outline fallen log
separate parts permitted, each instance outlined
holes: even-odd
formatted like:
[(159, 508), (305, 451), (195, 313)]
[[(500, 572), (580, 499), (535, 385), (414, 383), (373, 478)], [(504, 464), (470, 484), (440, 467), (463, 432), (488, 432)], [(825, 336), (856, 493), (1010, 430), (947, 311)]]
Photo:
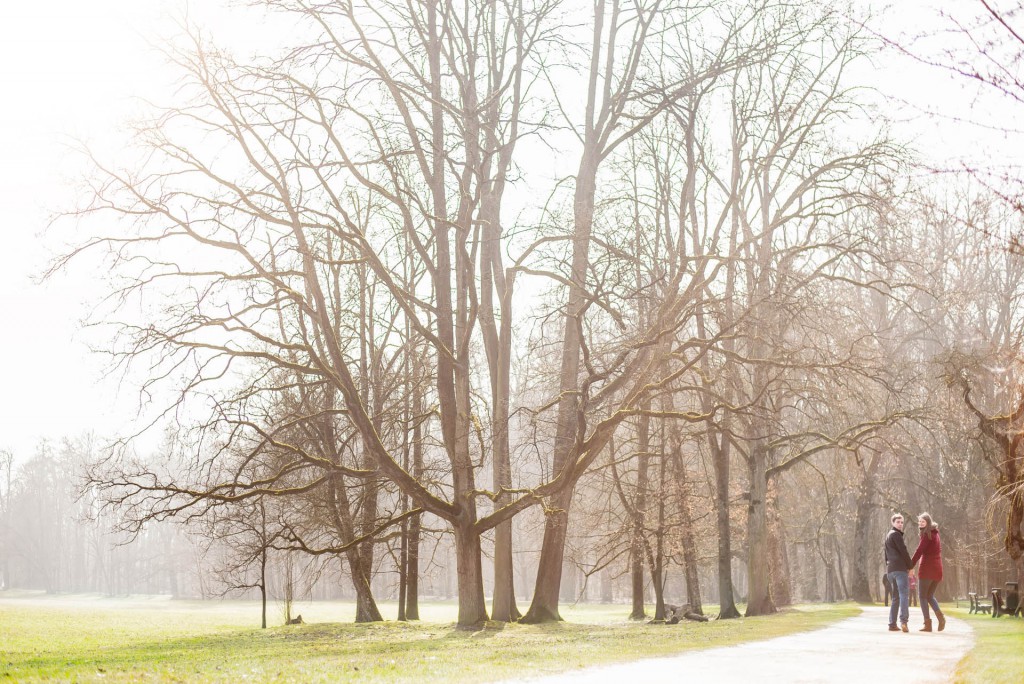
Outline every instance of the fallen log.
[(706, 622), (710, 619), (706, 616), (693, 610), (691, 604), (676, 605), (666, 604), (665, 609), (665, 624), (677, 624), (681, 619), (685, 619), (693, 621)]

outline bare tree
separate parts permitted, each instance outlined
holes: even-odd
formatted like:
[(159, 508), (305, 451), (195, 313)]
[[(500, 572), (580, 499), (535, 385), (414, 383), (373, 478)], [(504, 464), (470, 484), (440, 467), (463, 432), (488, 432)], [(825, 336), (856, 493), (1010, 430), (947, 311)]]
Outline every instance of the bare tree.
[(13, 552), (11, 537), (12, 533), (10, 518), (11, 511), (10, 502), (12, 490), (13, 460), (13, 453), (6, 449), (0, 449), (0, 491), (0, 556), (3, 560), (0, 570), (0, 588), (5, 589), (10, 588), (11, 576), (10, 559)]
[[(194, 442), (201, 481), (179, 482), (142, 464), (118, 463), (95, 478), (119, 504), (136, 507), (136, 520), (195, 515), (216, 506), (260, 496), (301, 496), (344, 478), (366, 482), (365, 496), (377, 497), (372, 481), (387, 481), (415, 506), (381, 521), (367, 505), (360, 535), (308, 552), (342, 553), (361, 546), (362, 566), (369, 566), (372, 536), (426, 510), (449, 523), (456, 543), (461, 626), (485, 619), (480, 535), (549, 496), (554, 521), (564, 514), (570, 490), (619, 423), (636, 412), (664, 365), (650, 361), (663, 336), (674, 331), (710, 261), (673, 275), (674, 296), (599, 369), (588, 363), (579, 328), (593, 295), (585, 290), (593, 201), (599, 162), (686, 93), (754, 55), (768, 37), (755, 35), (755, 47), (736, 41), (742, 28), (755, 25), (761, 4), (729, 19), (685, 4), (596, 5), (594, 41), (578, 46), (591, 60), (590, 103), (577, 130), (585, 148), (576, 182), (575, 234), (534, 240), (502, 271), (501, 195), (523, 136), (545, 132), (547, 113), (559, 107), (557, 90), (544, 84), (546, 51), (565, 45), (556, 3), (443, 5), (307, 3), (282, 0), (265, 4), (295, 14), (315, 36), (277, 61), (242, 65), (198, 40), (177, 58), (188, 78), (188, 105), (173, 107), (139, 132), (144, 161), (129, 173), (100, 163), (94, 199), (77, 216), (111, 213), (124, 219), (124, 233), (95, 235), (71, 256), (104, 249), (118, 284), (111, 302), (165, 301), (152, 320), (123, 321), (117, 359), (154, 365), (150, 387), (181, 376), (181, 393), (170, 410), (205, 414)], [(569, 288), (557, 455), (551, 480), (513, 490), (506, 462), (512, 293), (515, 274), (529, 273), (534, 251), (550, 242), (574, 246), (572, 274), (557, 278)], [(423, 345), (430, 350), (430, 432), (445, 461), (442, 481), (415, 477), (400, 462), (403, 429), (383, 430), (382, 411), (399, 416), (398, 399), (380, 384), (402, 368), (405, 356)], [(556, 618), (562, 547), (557, 537), (543, 547), (534, 619)], [(724, 34), (720, 49), (694, 56), (685, 35), (672, 33), (701, 15)], [(291, 387), (311, 387), (327, 399), (298, 404), (296, 415), (250, 411)], [(248, 479), (222, 458), (241, 444), (248, 460), (285, 453), (284, 465)], [(512, 619), (508, 526), (499, 535), (499, 608)], [(599, 399), (618, 393), (619, 401), (596, 422), (585, 416), (597, 403), (570, 399), (578, 386), (585, 395), (597, 383), (608, 383)], [(333, 434), (301, 444), (288, 440), (290, 430), (317, 430), (324, 421), (339, 423)], [(357, 439), (359, 459), (343, 462), (331, 455), (343, 434)], [(679, 65), (665, 75), (646, 63), (652, 57)], [(478, 482), (487, 459), (493, 464), (490, 490)], [(489, 399), (475, 384), (481, 375), (490, 379)], [(632, 33), (627, 47), (618, 49), (619, 30)], [(581, 357), (590, 379), (577, 385)], [(479, 501), (493, 502), (490, 515), (478, 512)], [(413, 254), (414, 268), (396, 279)], [(482, 339), (486, 366), (475, 352)]]
[[(828, 141), (829, 122), (847, 116), (850, 97), (842, 77), (849, 64), (862, 54), (857, 35), (840, 33), (831, 16), (795, 11), (790, 20), (803, 29), (800, 42), (780, 47), (770, 58), (750, 69), (738, 71), (732, 90), (733, 138), (732, 178), (717, 181), (732, 197), (739, 273), (732, 286), (743, 304), (732, 324), (738, 334), (734, 360), (741, 361), (733, 380), (733, 391), (743, 409), (734, 416), (730, 439), (746, 461), (749, 486), (748, 537), (749, 616), (775, 611), (770, 589), (772, 531), (768, 514), (773, 477), (826, 448), (850, 446), (894, 418), (888, 413), (824, 434), (800, 425), (787, 425), (786, 415), (806, 413), (801, 407), (839, 369), (850, 364), (832, 358), (832, 349), (816, 347), (824, 337), (806, 332), (819, 327), (813, 318), (799, 318), (796, 307), (815, 310), (814, 283), (830, 280), (837, 264), (861, 250), (859, 238), (845, 239), (829, 219), (870, 203), (874, 181), (892, 166), (896, 149), (884, 140), (841, 148)], [(812, 60), (803, 52), (808, 45), (820, 46)]]
[[(952, 110), (945, 104), (927, 109), (925, 114), (978, 133), (979, 141), (989, 137), (993, 142), (976, 145), (981, 155), (970, 152), (962, 153), (961, 158), (931, 160), (924, 162), (934, 171), (945, 174), (965, 175), (977, 181), (1019, 213), (1024, 212), (1024, 187), (1021, 180), (1021, 159), (999, 142), (1018, 139), (1022, 132), (1009, 112), (1020, 112), (1024, 102), (1024, 81), (1021, 77), (1021, 68), (1024, 64), (1024, 29), (1020, 4), (1011, 0), (973, 0), (939, 8), (936, 27), (904, 40), (888, 38), (887, 42), (896, 51), (939, 72), (944, 72), (972, 91), (975, 99), (983, 101), (985, 106), (973, 106), (968, 112)], [(1021, 253), (1022, 233), (993, 225), (992, 236), (1006, 243), (1014, 251)]]
[[(762, 1), (721, 19), (724, 31), (717, 46), (698, 53), (689, 39), (691, 26), (696, 31), (707, 8), (659, 1), (595, 3), (585, 109), (582, 122), (570, 122), (582, 144), (579, 166), (574, 180), (572, 252), (563, 320), (558, 402), (552, 468), (561, 477), (575, 468), (570, 455), (585, 433), (583, 388), (594, 380), (580, 377), (584, 346), (582, 337), (588, 311), (601, 296), (588, 284), (599, 172), (603, 161), (663, 112), (737, 66), (759, 59), (765, 44), (777, 39), (771, 27), (763, 34), (743, 35), (771, 13), (774, 3)], [(565, 487), (550, 505), (534, 595), (526, 622), (558, 620), (558, 595), (572, 488)], [(667, 60), (676, 64), (670, 72), (656, 66), (647, 74), (648, 64), (657, 65)], [(666, 35), (680, 35), (683, 44), (665, 43)], [(628, 31), (629, 40), (619, 35)]]
[(231, 554), (226, 564), (219, 569), (220, 580), (225, 584), (225, 592), (232, 592), (259, 589), (261, 601), (261, 628), (267, 628), (268, 567), (271, 551), (281, 530), (275, 530), (275, 521), (268, 517), (267, 505), (263, 499), (255, 499), (223, 511), (210, 522), (209, 536), (227, 547)]

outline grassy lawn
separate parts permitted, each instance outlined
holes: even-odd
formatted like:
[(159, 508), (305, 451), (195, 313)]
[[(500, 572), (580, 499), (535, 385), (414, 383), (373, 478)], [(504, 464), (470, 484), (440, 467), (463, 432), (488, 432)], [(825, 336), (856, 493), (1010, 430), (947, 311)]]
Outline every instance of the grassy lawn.
[[(6, 598), (0, 593), (0, 682), (54, 679), (80, 681), (283, 681), (480, 682), (527, 674), (545, 674), (588, 666), (769, 638), (820, 627), (860, 612), (853, 604), (803, 606), (774, 616), (717, 622), (652, 625), (627, 621), (628, 605), (589, 605), (563, 608), (564, 623), (536, 626), (490, 623), (478, 631), (455, 630), (456, 605), (449, 603), (423, 603), (420, 623), (352, 624), (354, 605), (340, 602), (303, 603), (298, 609), (309, 625), (255, 629), (260, 611), (256, 602), (196, 602), (149, 598), (128, 599), (37, 597)], [(395, 606), (384, 603), (381, 611), (394, 616)], [(282, 622), (277, 605), (270, 619)]]
[(969, 614), (967, 607), (950, 610), (952, 614), (967, 621), (975, 631), (975, 646), (959, 663), (956, 673), (956, 682), (969, 683), (1011, 683), (1015, 684), (1024, 680), (1024, 620), (1005, 616), (995, 619), (985, 615)]

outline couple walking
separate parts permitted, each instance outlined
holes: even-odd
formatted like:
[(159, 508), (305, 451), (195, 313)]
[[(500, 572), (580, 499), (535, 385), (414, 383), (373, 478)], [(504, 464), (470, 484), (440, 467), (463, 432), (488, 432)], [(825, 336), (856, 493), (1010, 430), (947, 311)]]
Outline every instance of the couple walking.
[[(920, 631), (932, 632), (932, 624), (929, 609), (933, 609), (938, 623), (938, 632), (945, 628), (945, 618), (934, 595), (936, 587), (942, 579), (941, 543), (937, 526), (927, 512), (918, 515), (918, 526), (920, 530), (920, 541), (912, 558), (908, 552), (903, 535), (904, 519), (901, 514), (894, 514), (891, 519), (892, 528), (885, 538), (885, 556), (887, 576), (892, 592), (889, 620), (889, 631), (908, 631), (910, 589), (909, 577), (919, 559), (921, 563), (919, 574), (920, 606), (923, 614), (924, 626)], [(898, 610), (900, 625), (896, 623)]]

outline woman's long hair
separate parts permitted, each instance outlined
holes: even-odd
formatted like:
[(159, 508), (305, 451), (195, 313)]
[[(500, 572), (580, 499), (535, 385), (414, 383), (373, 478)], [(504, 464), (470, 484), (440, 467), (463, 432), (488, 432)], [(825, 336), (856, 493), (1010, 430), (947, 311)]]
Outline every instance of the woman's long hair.
[(925, 511), (918, 516), (919, 519), (924, 519), (927, 525), (922, 530), (922, 535), (927, 533), (930, 538), (934, 537), (934, 535), (938, 530), (938, 525), (933, 520), (930, 514)]

